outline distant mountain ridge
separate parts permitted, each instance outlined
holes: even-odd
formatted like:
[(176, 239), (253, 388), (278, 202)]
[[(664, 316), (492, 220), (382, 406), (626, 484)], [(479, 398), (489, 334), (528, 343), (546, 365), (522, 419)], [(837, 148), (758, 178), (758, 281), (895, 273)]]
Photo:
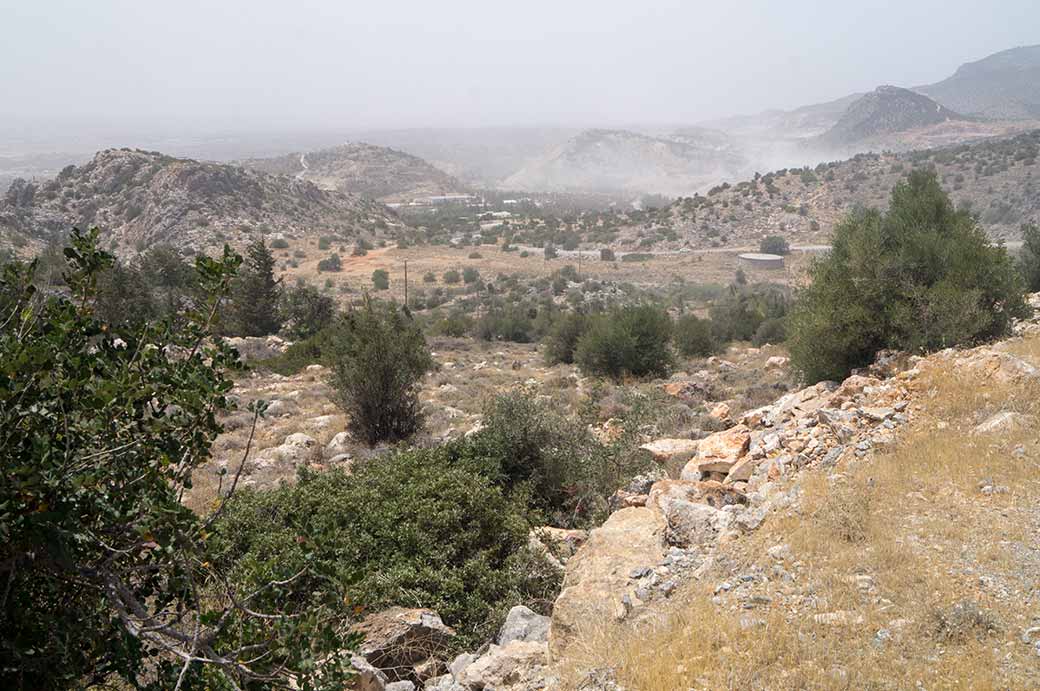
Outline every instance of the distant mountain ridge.
[(871, 138), (887, 136), (952, 121), (963, 120), (962, 116), (926, 96), (907, 89), (891, 86), (880, 86), (874, 91), (863, 96), (851, 104), (837, 122), (818, 139), (827, 146), (845, 147), (863, 142)]
[(175, 158), (156, 152), (127, 149), (111, 149), (99, 152), (86, 165), (65, 167), (53, 180), (36, 184), (17, 179), (0, 200), (0, 238), (10, 243), (61, 239), (72, 225), (101, 227), (105, 240), (128, 252), (161, 242), (199, 250), (229, 242), (243, 242), (256, 233), (325, 234), (346, 237), (375, 232), (399, 221), (386, 206), (350, 195), (323, 190), (308, 181), (272, 175), (231, 165)]
[(915, 89), (952, 109), (968, 115), (976, 115), (996, 119), (1023, 119), (1040, 118), (1040, 45), (1014, 48), (994, 54), (975, 62), (967, 63), (958, 68), (954, 75), (937, 83)]
[(339, 191), (382, 201), (406, 201), (416, 197), (448, 194), (466, 190), (458, 180), (419, 157), (391, 148), (359, 142), (354, 142), (310, 152), (289, 154), (274, 158), (245, 160), (240, 163), (245, 167), (273, 174), (287, 175), (312, 182), (322, 189)]
[(652, 136), (624, 130), (590, 129), (581, 132), (536, 161), (526, 166), (502, 182), (502, 188), (537, 191), (591, 190), (654, 193), (675, 195), (694, 192), (709, 186), (720, 177), (736, 176), (746, 168), (748, 162), (724, 133), (696, 128), (691, 128), (668, 136)]

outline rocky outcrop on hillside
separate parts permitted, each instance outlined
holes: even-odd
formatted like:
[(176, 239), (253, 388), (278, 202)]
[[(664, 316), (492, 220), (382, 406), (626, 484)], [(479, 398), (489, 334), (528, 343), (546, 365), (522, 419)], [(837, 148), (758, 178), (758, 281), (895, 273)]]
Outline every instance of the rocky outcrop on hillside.
[(867, 94), (851, 104), (839, 120), (819, 138), (819, 143), (828, 147), (845, 148), (856, 145), (868, 140), (952, 121), (961, 120), (962, 116), (922, 94), (894, 86), (880, 86), (873, 92)]
[(174, 158), (160, 153), (126, 149), (111, 149), (100, 152), (83, 166), (68, 166), (53, 180), (42, 182), (15, 181), (0, 202), (0, 237), (48, 241), (63, 238), (71, 226), (99, 226), (105, 238), (122, 251), (140, 250), (159, 242), (200, 250), (243, 241), (254, 235), (276, 232), (290, 235), (325, 234), (349, 238), (365, 232), (371, 234), (398, 222), (387, 207), (346, 194), (322, 190), (310, 182), (265, 174), (229, 165)]
[[(999, 344), (966, 350), (948, 350), (923, 358), (883, 352), (873, 366), (840, 382), (824, 382), (788, 394), (769, 405), (745, 413), (728, 428), (699, 441), (692, 457), (688, 446), (669, 439), (649, 444), (660, 463), (681, 456), (688, 458), (679, 478), (657, 480), (592, 532), (565, 565), (565, 579), (548, 624), (547, 641), (524, 647), (500, 641), (479, 655), (461, 655), (429, 688), (457, 691), (468, 689), (508, 689), (512, 691), (559, 687), (562, 665), (582, 664), (584, 646), (596, 645), (589, 632), (601, 630), (605, 620), (651, 623), (668, 600), (685, 582), (714, 579), (727, 561), (726, 550), (778, 516), (799, 516), (800, 476), (805, 469), (823, 469), (832, 475), (895, 443), (900, 432), (920, 412), (931, 389), (929, 374), (936, 370), (970, 373), (989, 381), (1007, 383), (1040, 382), (1040, 371)], [(754, 616), (756, 607), (764, 607), (789, 590), (797, 597), (790, 570), (802, 567), (785, 543), (769, 547), (766, 561), (774, 564), (772, 574), (789, 574), (778, 582), (755, 573), (719, 583), (714, 589), (716, 605), (746, 611), (747, 627), (762, 625)], [(855, 626), (856, 613), (836, 610), (812, 614), (817, 625)], [(1029, 423), (1010, 414), (997, 414), (984, 421), (974, 434), (991, 434), (1004, 427)], [(592, 669), (581, 688), (618, 688), (609, 670)], [(856, 575), (855, 587), (866, 594), (874, 591), (870, 575)], [(1040, 325), (1023, 322), (1016, 332), (1038, 334)], [(813, 603), (793, 601), (790, 606), (800, 611), (815, 611)], [(998, 486), (981, 487), (982, 494), (1002, 491)], [(494, 677), (483, 675), (488, 668), (497, 670)]]
[(268, 159), (249, 159), (242, 162), (244, 167), (272, 174), (288, 176), (312, 182), (321, 189), (337, 191), (386, 202), (408, 201), (417, 198), (464, 192), (465, 188), (459, 181), (420, 158), (391, 148), (356, 142), (311, 152), (295, 153)]

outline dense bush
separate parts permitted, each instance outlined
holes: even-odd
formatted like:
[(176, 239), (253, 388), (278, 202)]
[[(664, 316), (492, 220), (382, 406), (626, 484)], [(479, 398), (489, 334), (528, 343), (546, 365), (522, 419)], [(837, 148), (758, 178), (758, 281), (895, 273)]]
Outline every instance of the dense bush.
[(283, 238), (276, 238), (271, 241), (270, 246), (273, 249), (286, 249), (289, 247), (289, 243)]
[(422, 413), (418, 395), (418, 386), (422, 377), (434, 364), (421, 330), (408, 313), (391, 304), (378, 306), (371, 300), (366, 300), (362, 306), (348, 312), (335, 324), (325, 356), (333, 371), (332, 383), (337, 403), (348, 413), (350, 430), (360, 439), (371, 445), (385, 441), (405, 440), (421, 427)]
[(755, 347), (760, 347), (767, 344), (776, 344), (783, 343), (786, 339), (786, 323), (784, 318), (767, 318), (759, 325), (751, 339), (752, 343)]
[(894, 188), (887, 214), (871, 209), (851, 214), (836, 228), (831, 252), (814, 263), (810, 271), (812, 282), (801, 294), (787, 326), (792, 362), (810, 381), (841, 378), (855, 368), (868, 364), (879, 349), (891, 348), (912, 351), (924, 351), (992, 338), (1008, 333), (1013, 318), (1027, 314), (1021, 278), (1003, 246), (992, 246), (969, 212), (955, 210), (933, 172), (916, 171)]
[(729, 288), (726, 293), (715, 300), (709, 309), (709, 314), (712, 321), (714, 337), (720, 342), (741, 341), (752, 341), (761, 324), (767, 320), (782, 319), (786, 315), (789, 305), (788, 297), (782, 289), (769, 285), (748, 286), (737, 284)]
[(389, 274), (387, 270), (383, 269), (375, 269), (372, 274), (372, 281), (373, 285), (376, 290), (388, 290), (390, 283)]
[[(183, 317), (117, 333), (93, 312), (97, 275), (113, 264), (113, 258), (97, 249), (98, 232), (87, 234), (73, 233), (66, 272), (71, 298), (38, 295), (29, 267), (8, 266), (0, 285), (0, 417), (5, 442), (0, 445), (0, 581), (4, 586), (0, 605), (0, 687), (13, 689), (128, 688), (148, 689), (265, 687), (342, 688), (344, 629), (349, 613), (335, 586), (330, 587), (305, 560), (295, 573), (254, 571), (252, 564), (219, 565), (208, 537), (222, 507), (202, 518), (181, 503), (196, 470), (210, 458), (210, 445), (221, 430), (216, 415), (230, 410), (228, 370), (237, 366), (234, 352), (212, 337), (209, 320), (228, 289), (240, 259), (226, 248), (221, 259), (200, 258), (196, 264), (201, 295), (198, 309)], [(267, 576), (283, 581), (275, 589)]]
[(463, 337), (470, 333), (474, 328), (474, 321), (469, 316), (462, 312), (458, 311), (453, 311), (445, 317), (434, 321), (430, 327), (431, 334), (437, 336), (445, 336), (457, 338)]
[(1019, 265), (1025, 284), (1026, 289), (1031, 292), (1040, 292), (1040, 226), (1033, 223), (1022, 226), (1023, 245), (1019, 257)]
[(473, 267), (466, 267), (463, 269), (462, 276), (463, 282), (468, 285), (476, 283), (480, 277), (479, 271)]
[(218, 529), (220, 562), (233, 570), (239, 564), (258, 574), (290, 573), (309, 564), (329, 577), (329, 583), (345, 583), (347, 600), (371, 611), (402, 604), (434, 608), (460, 635), (459, 646), (478, 645), (491, 635), (509, 606), (522, 602), (537, 605), (554, 594), (558, 577), (526, 550), (528, 524), (521, 495), (506, 496), (469, 458), (471, 445), (465, 442), (440, 448), (381, 456), (358, 465), (352, 472), (301, 473), (297, 483), (266, 492), (249, 492), (237, 497)]
[(711, 355), (719, 350), (719, 345), (715, 338), (710, 320), (699, 318), (695, 315), (689, 314), (683, 316), (676, 320), (674, 337), (677, 350), (685, 357), (705, 357)]
[(574, 363), (574, 356), (578, 341), (585, 331), (588, 317), (580, 313), (570, 312), (559, 317), (554, 323), (543, 341), (543, 353), (545, 361), (549, 365), (561, 363), (570, 364)]
[(342, 270), (342, 262), (339, 254), (335, 253), (326, 258), (319, 261), (317, 268), (319, 272), (338, 272)]
[(760, 243), (760, 252), (768, 254), (782, 255), (786, 255), (790, 253), (790, 247), (787, 240), (783, 236), (773, 235), (762, 239)]
[(509, 303), (495, 303), (477, 320), (474, 331), (474, 335), (482, 340), (491, 341), (499, 340), (520, 343), (527, 343), (537, 340), (539, 334), (536, 324), (537, 310), (523, 304)]
[(458, 284), (461, 280), (460, 273), (456, 270), (447, 270), (443, 275), (443, 282), (447, 285), (451, 285)]
[(323, 294), (316, 288), (308, 284), (304, 284), (285, 290), (282, 296), (280, 308), (284, 322), (283, 331), (289, 338), (296, 340), (309, 338), (331, 323), (335, 315), (335, 301), (330, 297)]
[(618, 437), (612, 443), (601, 443), (590, 433), (589, 420), (566, 417), (531, 392), (520, 390), (497, 396), (488, 403), (483, 414), (484, 427), (470, 438), (473, 458), (479, 463), (480, 472), (513, 494), (519, 493), (538, 514), (541, 521), (564, 527), (586, 527), (599, 524), (609, 512), (607, 499), (632, 476), (647, 471), (653, 460), (635, 452), (642, 412), (638, 410), (630, 414)]
[(663, 309), (649, 305), (622, 307), (605, 314), (592, 317), (585, 332), (578, 341), (574, 358), (585, 373), (609, 376), (616, 379), (626, 375), (640, 376), (666, 376), (671, 367), (673, 358), (670, 348), (672, 333), (672, 321)]

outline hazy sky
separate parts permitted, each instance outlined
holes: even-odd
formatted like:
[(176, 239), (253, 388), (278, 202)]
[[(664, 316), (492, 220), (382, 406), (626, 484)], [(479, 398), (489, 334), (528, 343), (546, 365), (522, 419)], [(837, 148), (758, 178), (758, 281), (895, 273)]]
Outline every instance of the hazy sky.
[(1040, 43), (1039, 0), (856, 0), (714, 0), (710, 1), (617, 0), (280, 0), (0, 0), (0, 124), (78, 119), (169, 127), (266, 129), (518, 125), (601, 125), (684, 122), (827, 100), (884, 83), (912, 86), (944, 79), (960, 64), (1012, 46)]

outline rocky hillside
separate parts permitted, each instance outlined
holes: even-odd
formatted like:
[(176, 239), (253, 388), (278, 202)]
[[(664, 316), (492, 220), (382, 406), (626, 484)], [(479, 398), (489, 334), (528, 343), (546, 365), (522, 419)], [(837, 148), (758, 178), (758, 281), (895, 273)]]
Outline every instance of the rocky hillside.
[(0, 238), (7, 245), (61, 238), (72, 225), (100, 227), (114, 246), (128, 252), (162, 242), (201, 250), (227, 242), (240, 242), (252, 233), (319, 234), (347, 237), (376, 232), (398, 222), (387, 207), (348, 194), (325, 191), (308, 181), (270, 175), (229, 165), (174, 158), (160, 153), (126, 149), (111, 149), (100, 152), (85, 165), (65, 167), (54, 179), (43, 183), (15, 181), (0, 202)]
[(671, 195), (689, 194), (702, 189), (720, 179), (732, 177), (745, 169), (747, 161), (724, 135), (691, 129), (679, 132), (675, 137), (657, 137), (620, 130), (586, 130), (545, 156), (517, 172), (502, 182), (502, 188), (536, 191), (593, 190), (656, 193)]
[(961, 113), (997, 119), (1040, 119), (1040, 45), (1007, 50), (961, 66), (954, 75), (935, 84), (921, 87), (915, 90), (927, 95), (951, 109)]
[(835, 223), (857, 204), (884, 208), (894, 185), (917, 166), (935, 167), (946, 190), (958, 205), (971, 205), (989, 234), (995, 239), (1018, 240), (1021, 223), (1040, 220), (1040, 183), (1037, 179), (1040, 130), (1013, 136), (921, 151), (878, 154), (861, 154), (846, 160), (806, 169), (783, 169), (733, 185), (720, 185), (705, 195), (681, 198), (651, 224), (654, 228), (633, 229), (643, 236), (675, 239), (656, 242), (654, 249), (677, 249), (683, 247), (756, 246), (763, 236), (780, 234), (796, 245), (826, 242)]
[[(645, 446), (660, 465), (613, 496), (614, 514), (592, 531), (541, 530), (530, 536), (559, 559), (565, 578), (549, 618), (515, 607), (492, 644), (454, 658), (440, 676), (425, 679), (424, 689), (523, 691), (540, 688), (672, 690), (719, 688), (907, 688), (946, 688), (967, 681), (968, 688), (1033, 688), (1040, 680), (1035, 662), (1040, 652), (1040, 619), (1030, 606), (1040, 570), (1037, 444), (1030, 432), (1040, 411), (1039, 326), (1020, 323), (1020, 336), (1000, 344), (920, 358), (885, 353), (874, 366), (843, 381), (816, 384), (733, 419), (719, 414), (727, 428), (702, 439), (659, 439)], [(420, 678), (436, 645), (409, 659), (418, 639), (436, 640), (443, 651), (450, 632), (432, 611), (395, 609), (375, 615), (365, 630), (377, 633), (353, 662), (373, 689), (393, 688), (388, 677), (404, 667)], [(683, 382), (671, 382), (665, 391), (681, 397)], [(685, 384), (697, 388), (698, 373)]]
[(875, 91), (865, 95), (851, 104), (837, 122), (818, 139), (821, 145), (839, 148), (846, 148), (862, 144), (866, 141), (952, 121), (961, 120), (961, 116), (927, 97), (909, 90), (892, 86), (880, 86)]
[(1040, 569), (1037, 444), (1030, 432), (1040, 409), (1037, 325), (1020, 325), (1021, 338), (967, 351), (945, 351), (925, 358), (885, 357), (868, 372), (787, 395), (687, 449), (681, 476), (634, 488), (603, 526), (593, 531), (567, 564), (563, 590), (555, 604), (548, 637), (548, 657), (556, 672), (574, 679), (609, 678), (629, 689), (720, 688), (908, 688), (1033, 688), (1039, 683), (1040, 619), (1031, 606)]
[(293, 153), (271, 159), (250, 159), (242, 162), (243, 166), (268, 173), (289, 176), (312, 182), (321, 189), (338, 191), (383, 201), (408, 201), (415, 198), (456, 193), (465, 190), (459, 181), (420, 158), (394, 149), (358, 142), (306, 153)]

